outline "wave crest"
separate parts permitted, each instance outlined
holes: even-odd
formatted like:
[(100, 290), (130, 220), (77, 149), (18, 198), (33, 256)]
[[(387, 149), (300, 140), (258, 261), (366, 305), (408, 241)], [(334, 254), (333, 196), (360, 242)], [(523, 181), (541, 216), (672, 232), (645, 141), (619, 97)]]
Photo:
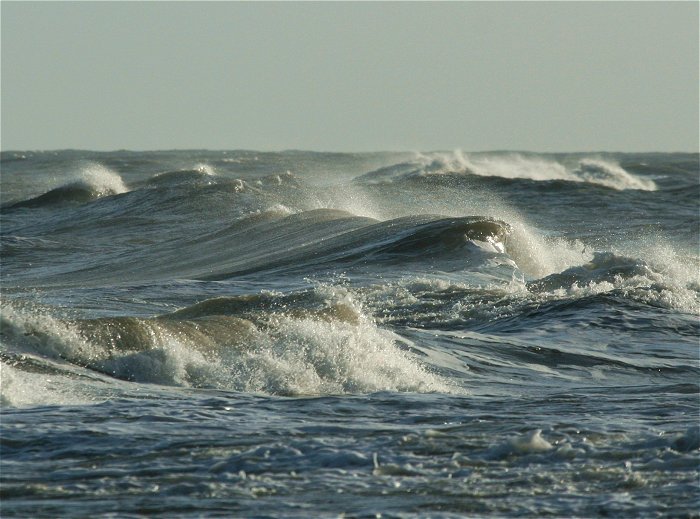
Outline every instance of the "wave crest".
[(83, 203), (103, 197), (127, 192), (128, 188), (119, 174), (98, 163), (89, 163), (81, 169), (71, 181), (59, 187), (53, 189), (43, 194), (11, 205), (10, 208), (36, 208)]
[(460, 176), (495, 177), (509, 179), (526, 179), (540, 182), (557, 180), (562, 181), (594, 184), (618, 190), (631, 189), (653, 191), (657, 188), (653, 181), (636, 176), (628, 172), (616, 162), (597, 158), (582, 158), (574, 166), (561, 163), (554, 159), (528, 156), (517, 153), (499, 154), (466, 154), (459, 149), (450, 154), (445, 153), (417, 154), (414, 160), (381, 168), (358, 177), (357, 181), (367, 183), (392, 182), (398, 180), (439, 175)]
[[(431, 373), (410, 353), (397, 346), (401, 339), (391, 332), (379, 328), (365, 316), (345, 291), (322, 288), (305, 301), (314, 303), (313, 308), (288, 308), (276, 305), (273, 296), (247, 297), (240, 301), (235, 298), (208, 301), (177, 313), (154, 318), (121, 317), (71, 321), (52, 317), (27, 309), (18, 310), (8, 305), (3, 305), (3, 346), (16, 352), (63, 360), (122, 380), (190, 387), (201, 387), (284, 395), (309, 395), (395, 391), (425, 392), (453, 390), (439, 375)], [(278, 309), (269, 312), (270, 303)]]
[(618, 190), (632, 189), (648, 191), (654, 191), (658, 188), (652, 180), (642, 178), (631, 174), (616, 163), (599, 159), (584, 159), (579, 162), (578, 166), (573, 173), (583, 181), (598, 184)]

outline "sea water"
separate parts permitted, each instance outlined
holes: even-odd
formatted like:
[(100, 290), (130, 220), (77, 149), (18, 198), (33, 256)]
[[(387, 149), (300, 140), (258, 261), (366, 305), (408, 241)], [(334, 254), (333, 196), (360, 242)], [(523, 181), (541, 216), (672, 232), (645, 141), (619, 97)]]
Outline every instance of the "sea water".
[(700, 174), (698, 154), (381, 153), (361, 154), (231, 151), (105, 152), (2, 152), (0, 379), (0, 512), (3, 517), (481, 517), (699, 517), (700, 506), (699, 295)]

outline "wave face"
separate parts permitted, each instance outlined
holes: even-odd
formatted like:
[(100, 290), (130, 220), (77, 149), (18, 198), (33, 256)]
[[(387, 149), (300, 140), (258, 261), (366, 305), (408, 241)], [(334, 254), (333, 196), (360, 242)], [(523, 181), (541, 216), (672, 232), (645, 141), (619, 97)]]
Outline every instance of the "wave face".
[(700, 178), (697, 154), (395, 153), (354, 154), (250, 151), (94, 152), (3, 153), (0, 217), (0, 402), (3, 412), (3, 510), (9, 516), (40, 516), (49, 497), (52, 515), (111, 514), (143, 514), (177, 515), (188, 508), (200, 515), (351, 515), (492, 515), (619, 516), (692, 515), (698, 472), (698, 388)]

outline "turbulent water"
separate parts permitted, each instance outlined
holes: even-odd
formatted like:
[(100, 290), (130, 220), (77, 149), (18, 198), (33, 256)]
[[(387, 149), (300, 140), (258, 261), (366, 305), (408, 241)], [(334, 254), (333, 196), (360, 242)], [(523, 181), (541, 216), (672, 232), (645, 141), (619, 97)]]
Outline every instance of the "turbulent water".
[(699, 278), (700, 174), (697, 154), (380, 153), (358, 154), (229, 151), (111, 152), (3, 152), (0, 218), (2, 254), (0, 507), (3, 517), (337, 517), (555, 516), (560, 517), (698, 517), (700, 508)]

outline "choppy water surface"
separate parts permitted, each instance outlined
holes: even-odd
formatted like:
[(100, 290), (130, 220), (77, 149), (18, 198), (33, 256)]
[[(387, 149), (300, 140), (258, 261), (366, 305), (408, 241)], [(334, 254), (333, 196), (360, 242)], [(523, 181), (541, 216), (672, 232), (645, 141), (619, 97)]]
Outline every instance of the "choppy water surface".
[(64, 152), (3, 152), (1, 201), (2, 295), (0, 338), (2, 429), (0, 472), (2, 517), (187, 516), (385, 516), (392, 517), (529, 516), (697, 517), (700, 508), (699, 271), (700, 180), (697, 154), (374, 153), (366, 154), (222, 152)]

